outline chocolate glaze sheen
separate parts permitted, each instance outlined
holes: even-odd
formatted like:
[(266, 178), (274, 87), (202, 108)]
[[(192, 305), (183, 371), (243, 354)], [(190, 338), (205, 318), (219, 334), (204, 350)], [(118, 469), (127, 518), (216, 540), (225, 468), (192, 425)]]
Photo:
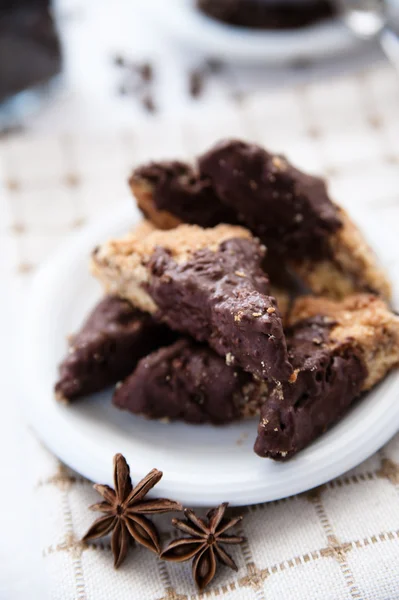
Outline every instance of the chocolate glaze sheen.
[(172, 328), (189, 334), (199, 342), (206, 342), (232, 365), (237, 365), (261, 378), (286, 379), (292, 370), (287, 358), (286, 344), (280, 315), (274, 298), (269, 295), (269, 282), (260, 265), (263, 255), (261, 248), (255, 239), (231, 239), (221, 244), (215, 252), (209, 249), (198, 250), (187, 263), (177, 264), (165, 249), (158, 248), (148, 264), (150, 279), (146, 289), (159, 308), (158, 317)]
[(240, 221), (256, 234), (273, 254), (294, 260), (308, 258), (321, 259), (329, 254), (328, 237), (342, 225), (336, 207), (330, 200), (323, 180), (303, 173), (292, 166), (282, 157), (270, 154), (257, 145), (233, 140), (228, 140), (220, 143), (199, 158), (199, 169), (202, 175), (209, 177), (221, 201), (236, 212)]
[(157, 209), (168, 211), (186, 223), (197, 224), (203, 227), (212, 227), (220, 223), (237, 223), (234, 211), (222, 203), (217, 197), (209, 179), (198, 174), (187, 164), (177, 161), (167, 162), (151, 163), (136, 169), (132, 175), (132, 179), (144, 179), (153, 185), (153, 201)]
[(333, 321), (324, 317), (314, 317), (297, 324), (287, 331), (288, 355), (295, 369), (300, 369), (295, 383), (284, 382), (273, 390), (267, 402), (263, 405), (257, 439), (255, 445), (255, 452), (263, 457), (269, 457), (279, 460), (290, 458), (320, 435), (340, 418), (360, 393), (367, 371), (359, 352), (349, 341), (334, 349), (329, 344), (329, 336)]
[(151, 317), (132, 307), (129, 302), (114, 296), (107, 296), (97, 304), (87, 319), (80, 331), (70, 339), (68, 354), (60, 366), (60, 376), (55, 388), (56, 394), (61, 398), (71, 400), (99, 391), (127, 376), (135, 366), (141, 357), (163, 344), (171, 343), (176, 336), (166, 327), (155, 322)]
[(240, 406), (243, 399), (242, 388), (246, 383), (252, 381), (252, 375), (227, 366), (223, 358), (214, 353), (208, 346), (197, 344), (190, 340), (182, 339), (167, 348), (161, 348), (140, 361), (132, 375), (116, 388), (113, 399), (113, 404), (122, 409), (153, 419), (181, 420), (190, 423), (203, 423), (224, 424), (240, 418), (241, 414)]

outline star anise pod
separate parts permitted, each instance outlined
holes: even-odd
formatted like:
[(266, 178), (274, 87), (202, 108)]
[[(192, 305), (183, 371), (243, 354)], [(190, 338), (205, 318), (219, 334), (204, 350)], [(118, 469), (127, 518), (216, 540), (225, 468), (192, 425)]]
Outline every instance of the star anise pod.
[(102, 537), (108, 534), (112, 531), (111, 546), (114, 557), (114, 567), (118, 568), (126, 557), (129, 547), (129, 543), (132, 539), (155, 553), (160, 553), (159, 536), (155, 527), (151, 521), (144, 516), (164, 513), (175, 510), (179, 511), (183, 509), (182, 504), (166, 499), (145, 500), (145, 496), (162, 478), (162, 472), (154, 469), (134, 487), (132, 485), (129, 467), (124, 457), (118, 453), (114, 457), (114, 481), (115, 491), (107, 485), (95, 484), (94, 488), (105, 500), (89, 507), (105, 514), (96, 520), (83, 538), (83, 542)]
[(226, 531), (233, 527), (242, 520), (242, 516), (230, 519), (223, 518), (228, 504), (224, 503), (209, 511), (206, 520), (199, 517), (190, 509), (184, 509), (186, 520), (172, 519), (172, 525), (187, 534), (191, 537), (184, 537), (173, 540), (161, 554), (161, 558), (168, 561), (182, 562), (194, 558), (192, 565), (193, 577), (199, 589), (202, 590), (208, 585), (215, 575), (217, 566), (216, 559), (237, 572), (237, 567), (231, 556), (220, 546), (224, 544), (238, 544), (244, 541), (244, 537), (224, 535)]

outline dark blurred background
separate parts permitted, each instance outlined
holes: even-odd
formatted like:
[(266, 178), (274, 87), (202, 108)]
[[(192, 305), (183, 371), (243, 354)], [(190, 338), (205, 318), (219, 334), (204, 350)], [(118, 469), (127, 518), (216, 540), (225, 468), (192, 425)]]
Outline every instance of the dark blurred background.
[[(246, 95), (261, 90), (294, 85), (298, 82), (328, 77), (364, 67), (384, 58), (375, 35), (366, 40), (354, 35), (342, 21), (337, 4), (332, 0), (168, 0), (120, 0), (99, 2), (90, 0), (0, 0), (0, 125), (3, 131), (22, 126), (49, 130), (74, 128), (112, 128), (126, 125), (161, 113), (175, 116), (220, 104), (227, 100), (244, 101)], [(390, 11), (390, 25), (396, 27), (395, 0), (386, 4)]]

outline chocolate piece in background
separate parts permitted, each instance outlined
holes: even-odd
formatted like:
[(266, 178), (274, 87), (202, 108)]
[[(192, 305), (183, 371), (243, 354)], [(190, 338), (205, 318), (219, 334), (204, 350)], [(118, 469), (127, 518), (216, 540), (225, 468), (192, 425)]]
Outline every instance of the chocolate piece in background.
[(262, 408), (255, 450), (260, 456), (283, 460), (289, 458), (308, 445), (339, 419), (362, 393), (370, 389), (386, 376), (391, 369), (399, 364), (399, 319), (382, 300), (374, 296), (360, 294), (349, 297), (340, 303), (323, 298), (308, 297), (297, 300), (291, 312), (291, 326), (286, 331), (288, 354), (294, 369), (294, 376), (290, 381), (276, 385)]
[(189, 76), (189, 93), (192, 98), (199, 98), (202, 94), (204, 90), (205, 76), (203, 69), (198, 68), (190, 71)]
[(224, 23), (238, 27), (261, 29), (294, 29), (308, 26), (333, 16), (337, 12), (334, 3), (328, 0), (197, 0), (198, 9), (208, 16)]
[(292, 369), (287, 359), (286, 346), (281, 317), (274, 298), (270, 295), (268, 278), (261, 268), (264, 250), (246, 229), (229, 225), (220, 225), (211, 229), (203, 229), (197, 226), (181, 225), (175, 229), (167, 231), (156, 230), (140, 241), (132, 234), (119, 239), (111, 240), (94, 251), (92, 258), (92, 272), (105, 286), (108, 291), (129, 299), (137, 307), (152, 314), (175, 330), (191, 336), (199, 342), (206, 342), (218, 353), (231, 363), (260, 377), (284, 380), (290, 376)]
[[(135, 170), (129, 182), (139, 207), (159, 228), (169, 229), (184, 221), (208, 226), (218, 219), (223, 222), (243, 223), (266, 245), (268, 265), (266, 269), (274, 283), (274, 273), (285, 271), (290, 274), (295, 287), (300, 287), (302, 291), (339, 299), (356, 292), (376, 293), (389, 300), (391, 293), (390, 284), (383, 270), (379, 267), (377, 259), (360, 232), (343, 209), (334, 204), (328, 197), (325, 184), (321, 179), (303, 173), (292, 166), (282, 157), (270, 154), (258, 146), (234, 140), (227, 140), (216, 145), (199, 159), (200, 173), (183, 163), (178, 163), (181, 176), (169, 166), (175, 163), (153, 163)], [(192, 193), (200, 184), (202, 194)], [(269, 266), (274, 266), (272, 274)]]
[[(222, 222), (233, 223), (237, 220), (233, 211), (223, 205), (215, 193), (208, 179), (199, 177), (191, 167), (178, 161), (168, 162), (157, 163), (153, 162), (138, 168), (133, 172), (129, 180), (130, 187), (139, 207), (146, 217), (144, 222), (164, 230), (172, 229), (183, 222), (187, 223), (198, 224), (204, 227), (212, 227)], [(270, 278), (272, 285), (272, 294), (276, 299), (282, 318), (286, 314), (291, 302), (291, 298), (298, 293), (306, 291), (278, 259), (276, 260), (266, 255), (262, 267)]]
[(164, 326), (154, 322), (150, 316), (132, 307), (129, 302), (114, 296), (106, 296), (94, 308), (78, 333), (72, 336), (69, 341), (69, 353), (59, 367), (59, 379), (54, 389), (58, 400), (68, 402), (101, 390), (127, 376), (135, 366), (140, 358), (162, 345), (170, 343), (175, 339), (175, 335)]
[(172, 228), (182, 222), (197, 224), (203, 227), (211, 227), (221, 223), (243, 223), (267, 245), (268, 252), (275, 256), (287, 258), (321, 258), (329, 254), (328, 235), (341, 227), (338, 209), (328, 197), (325, 184), (321, 179), (304, 174), (287, 163), (283, 158), (268, 153), (259, 146), (234, 140), (227, 140), (217, 144), (199, 158), (199, 172), (183, 162), (154, 162), (135, 169), (129, 180), (130, 187), (137, 200), (138, 206), (157, 227), (164, 229)]
[(329, 236), (341, 227), (339, 212), (328, 196), (325, 183), (322, 179), (303, 173), (288, 163), (285, 158), (269, 153), (258, 145), (234, 140), (225, 140), (215, 145), (207, 152), (198, 158), (199, 171), (202, 176), (210, 179), (217, 195), (224, 204), (234, 211), (240, 221), (244, 224), (267, 245), (268, 251), (274, 256), (284, 257), (284, 259), (307, 258), (318, 259), (328, 256), (330, 251), (328, 241)]
[(325, 183), (322, 179), (308, 175), (295, 168), (283, 157), (271, 154), (259, 146), (235, 140), (225, 140), (214, 146), (198, 160), (200, 173), (210, 178), (218, 196), (228, 206), (234, 209), (240, 222), (244, 223), (267, 247), (272, 261), (279, 257), (284, 260), (286, 266), (314, 293), (339, 299), (356, 292), (371, 292), (389, 299), (391, 294), (390, 284), (384, 272), (378, 265), (377, 259), (358, 229), (350, 219), (346, 212), (330, 200)]
[(118, 54), (113, 58), (113, 64), (121, 71), (122, 79), (118, 87), (119, 94), (123, 96), (128, 96), (138, 101), (144, 110), (152, 115), (158, 111), (158, 104), (154, 93), (155, 69), (153, 64), (147, 61), (142, 62), (138, 62)]
[(5, 99), (20, 91), (46, 82), (61, 70), (61, 55), (60, 46), (53, 19), (51, 15), (51, 2), (47, 0), (0, 0), (0, 101)]
[(228, 366), (225, 361), (206, 345), (200, 345), (189, 339), (180, 339), (170, 346), (158, 350), (140, 360), (136, 368), (130, 376), (116, 387), (112, 403), (119, 408), (152, 419), (171, 421), (177, 420), (195, 424), (209, 423), (220, 425), (259, 414), (259, 410), (267, 395), (267, 383), (263, 381), (255, 381), (251, 375), (241, 370)]
[(161, 229), (169, 229), (175, 227), (183, 222), (198, 225), (202, 227), (213, 227), (221, 223), (236, 223), (237, 221), (233, 210), (222, 204), (216, 195), (209, 178), (199, 176), (191, 166), (179, 161), (166, 161), (158, 163), (153, 162), (138, 168), (133, 172), (129, 180), (130, 187), (137, 200), (138, 205), (146, 217)]
[(208, 58), (196, 67), (192, 68), (188, 73), (188, 89), (190, 96), (194, 99), (198, 99), (203, 95), (210, 78), (224, 70), (224, 63), (214, 58)]

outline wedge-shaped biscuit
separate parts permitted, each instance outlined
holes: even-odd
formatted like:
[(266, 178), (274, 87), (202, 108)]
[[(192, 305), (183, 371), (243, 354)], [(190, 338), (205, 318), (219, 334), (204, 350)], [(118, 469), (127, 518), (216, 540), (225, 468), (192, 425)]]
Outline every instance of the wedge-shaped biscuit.
[(286, 259), (288, 265), (314, 293), (339, 299), (351, 293), (361, 291), (379, 294), (386, 298), (390, 298), (390, 286), (385, 275), (377, 263), (376, 258), (358, 229), (343, 210), (330, 200), (325, 183), (322, 179), (304, 173), (294, 167), (283, 157), (271, 154), (255, 144), (249, 144), (234, 140), (228, 140), (217, 145), (199, 159), (199, 171), (202, 177), (208, 176), (218, 196), (225, 205), (234, 209), (240, 220), (264, 242), (272, 254)]
[(217, 144), (204, 154), (198, 158), (198, 169), (202, 177), (208, 177), (220, 201), (231, 208), (243, 223), (267, 244), (268, 249), (275, 255), (291, 259), (302, 257), (317, 259), (322, 255), (328, 255), (328, 236), (340, 228), (341, 224), (337, 209), (328, 196), (326, 186), (323, 180), (304, 173), (289, 164), (285, 158), (269, 153), (258, 145), (245, 143), (235, 140), (227, 140)]
[(295, 370), (290, 382), (275, 385), (262, 409), (255, 450), (259, 455), (279, 459), (289, 458), (305, 447), (339, 419), (360, 394), (375, 386), (399, 361), (399, 317), (392, 313), (381, 299), (370, 295), (354, 295), (339, 303), (323, 298), (305, 297), (297, 301), (293, 308), (290, 327), (286, 331), (288, 354)]
[(290, 376), (292, 370), (287, 358), (286, 344), (280, 315), (274, 297), (270, 296), (268, 279), (260, 267), (263, 256), (263, 249), (247, 230), (239, 227), (221, 225), (211, 229), (203, 229), (197, 226), (182, 225), (173, 230), (152, 232), (141, 240), (131, 234), (118, 240), (112, 240), (93, 251), (92, 266), (93, 273), (102, 281), (109, 293), (115, 293), (131, 301), (134, 306), (152, 314), (175, 330), (189, 334), (199, 342), (208, 342), (211, 347), (231, 364), (237, 365), (261, 378), (284, 380)]
[(132, 174), (129, 180), (129, 184), (133, 193), (136, 197), (138, 204), (144, 215), (160, 229), (168, 229), (173, 228), (182, 223), (195, 224), (205, 227), (212, 227), (222, 223), (237, 223), (234, 211), (221, 203), (216, 194), (208, 177), (201, 177), (190, 165), (177, 161), (165, 161), (158, 163), (152, 162), (136, 169)]
[(206, 227), (220, 222), (245, 224), (266, 246), (272, 258), (277, 257), (298, 276), (314, 293), (338, 299), (355, 292), (370, 292), (390, 298), (390, 284), (362, 235), (345, 212), (329, 199), (325, 183), (322, 179), (305, 174), (294, 167), (283, 157), (271, 154), (259, 146), (234, 140), (228, 140), (218, 144), (199, 158), (196, 170), (183, 163), (153, 163), (135, 170), (130, 179), (130, 185), (140, 208), (159, 227), (167, 229), (181, 222), (196, 223)]
[(62, 362), (59, 371), (59, 379), (55, 387), (56, 396), (59, 401), (68, 402), (101, 390), (127, 376), (136, 365), (138, 360), (163, 344), (171, 343), (175, 336), (168, 328), (155, 322), (151, 316), (136, 309), (127, 301), (116, 296), (106, 296), (94, 308), (78, 333), (69, 338), (68, 354)]
[(180, 339), (169, 347), (160, 349), (142, 359), (130, 376), (116, 387), (113, 399), (114, 406), (151, 419), (158, 419), (166, 421), (180, 420), (190, 423), (211, 423), (221, 425), (237, 420), (258, 415), (261, 406), (267, 396), (268, 384), (264, 381), (256, 381), (249, 373), (226, 365), (225, 361), (210, 348), (187, 339)]

